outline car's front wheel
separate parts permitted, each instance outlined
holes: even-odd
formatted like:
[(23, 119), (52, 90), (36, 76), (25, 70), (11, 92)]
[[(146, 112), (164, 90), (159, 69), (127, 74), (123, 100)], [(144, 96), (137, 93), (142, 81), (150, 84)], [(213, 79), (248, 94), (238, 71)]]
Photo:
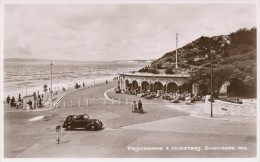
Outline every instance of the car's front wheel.
[(72, 130), (73, 129), (70, 123), (69, 125), (68, 123), (67, 128), (68, 130)]
[(93, 125), (89, 125), (87, 128), (88, 130), (95, 131), (96, 130), (96, 126), (92, 124)]

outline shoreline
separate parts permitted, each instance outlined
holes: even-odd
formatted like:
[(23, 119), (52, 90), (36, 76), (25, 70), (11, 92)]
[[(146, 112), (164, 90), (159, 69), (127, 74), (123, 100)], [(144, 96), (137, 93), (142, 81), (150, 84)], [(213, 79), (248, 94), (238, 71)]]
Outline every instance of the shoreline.
[[(62, 87), (66, 88), (66, 89), (74, 87), (76, 82), (77, 83), (82, 86), (83, 82), (84, 82), (86, 86), (95, 84), (93, 82), (100, 82), (103, 80), (111, 80), (115, 77), (117, 77), (119, 73), (136, 70), (148, 64), (146, 63), (126, 63), (118, 62), (120, 63), (107, 62), (101, 63), (97, 62), (80, 64), (76, 62), (74, 63), (68, 62), (67, 64), (61, 63), (55, 63), (54, 74), (58, 73), (59, 75), (53, 77), (52, 91), (58, 90), (62, 90)], [(4, 70), (5, 74), (3, 80), (3, 95), (4, 101), (7, 96), (18, 98), (20, 92), (21, 96), (26, 96), (26, 88), (27, 90), (27, 95), (31, 95), (35, 92), (39, 91), (40, 94), (44, 94), (43, 87), (44, 84), (47, 84), (49, 90), (51, 83), (49, 64), (47, 66), (46, 62), (34, 64), (31, 64), (35, 62), (18, 62), (19, 64), (13, 62), (4, 65)], [(67, 72), (70, 73), (72, 74), (67, 74)], [(19, 65), (16, 69), (15, 67)]]
[[(100, 84), (106, 81), (106, 80), (109, 82), (113, 81), (116, 76), (110, 76), (108, 77), (100, 77), (93, 79), (80, 79), (78, 80), (76, 79), (68, 82), (64, 82), (55, 84), (55, 81), (53, 84), (53, 93), (58, 93), (58, 94), (75, 89), (75, 84), (78, 83), (82, 89), (83, 85), (84, 82), (85, 86), (86, 87), (90, 87), (95, 85)], [(31, 87), (27, 87), (27, 90), (26, 89), (26, 88), (18, 90), (7, 91), (6, 92), (4, 87), (3, 99), (5, 102), (8, 95), (11, 97), (14, 96), (16, 101), (18, 100), (18, 96), (20, 93), (22, 98), (25, 96), (31, 95), (32, 95), (34, 91), (35, 93), (39, 92), (40, 95), (45, 95), (45, 93), (43, 90), (43, 85), (41, 86)], [(50, 87), (50, 83), (48, 83), (47, 86), (48, 86), (47, 89), (51, 88)], [(66, 91), (62, 91), (62, 88), (64, 87)], [(49, 93), (49, 89), (46, 93), (46, 94)], [(27, 95), (26, 95), (26, 91), (27, 91)]]
[[(56, 99), (53, 102), (53, 106), (49, 106), (51, 105), (51, 103), (50, 101), (46, 101), (41, 108), (36, 108), (32, 110), (29, 110), (21, 108), (17, 109), (14, 107), (9, 107), (11, 106), (4, 103), (4, 111), (7, 112), (35, 112), (51, 110), (52, 109), (57, 108), (60, 102), (65, 97), (72, 94), (80, 91), (85, 90), (89, 88), (93, 88), (101, 85), (105, 85), (106, 83), (104, 79), (104, 82), (100, 82), (95, 84), (96, 85), (89, 85), (84, 87), (76, 88), (71, 89), (62, 93), (60, 93), (56, 96), (53, 96), (53, 99)], [(110, 83), (117, 82), (117, 80), (112, 80), (108, 81), (108, 85)]]

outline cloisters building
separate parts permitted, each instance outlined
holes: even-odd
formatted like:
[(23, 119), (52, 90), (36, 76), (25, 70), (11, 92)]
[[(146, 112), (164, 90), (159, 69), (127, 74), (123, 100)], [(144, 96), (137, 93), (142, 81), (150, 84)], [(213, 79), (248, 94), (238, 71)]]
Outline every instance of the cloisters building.
[(154, 92), (152, 91), (162, 90), (168, 92), (175, 92), (179, 90), (181, 90), (181, 86), (187, 81), (190, 76), (189, 74), (171, 74), (173, 75), (165, 74), (158, 74), (138, 73), (124, 73), (119, 75), (119, 85), (121, 90), (126, 91), (138, 90), (140, 92), (147, 91)]

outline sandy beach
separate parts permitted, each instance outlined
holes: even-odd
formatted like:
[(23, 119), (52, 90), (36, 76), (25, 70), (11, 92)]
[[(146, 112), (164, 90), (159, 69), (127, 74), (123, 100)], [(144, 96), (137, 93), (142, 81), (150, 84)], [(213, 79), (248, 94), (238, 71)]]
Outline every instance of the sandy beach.
[[(82, 87), (84, 82), (86, 88), (87, 87), (93, 86), (95, 85), (104, 83), (107, 81), (114, 81), (112, 80), (116, 77), (115, 76), (112, 76), (108, 77), (102, 77), (90, 79), (75, 79), (71, 81), (65, 81), (59, 82), (57, 83), (54, 79), (53, 81), (52, 88), (54, 93), (62, 93), (62, 88), (65, 88), (65, 90), (70, 90), (75, 88), (76, 83), (77, 83)], [(9, 94), (10, 97), (14, 96), (16, 101), (17, 101), (19, 93), (20, 95), (21, 93), (21, 97), (28, 95), (32, 95), (35, 91), (37, 93), (39, 90), (39, 94), (45, 94), (45, 92), (43, 90), (43, 84), (42, 86), (28, 87), (26, 88), (25, 86), (20, 88), (21, 89), (11, 90), (7, 91), (6, 89), (4, 92), (4, 101)], [(50, 80), (48, 84), (47, 82), (48, 90), (50, 87), (51, 82)], [(47, 92), (48, 94), (49, 90), (47, 91)]]

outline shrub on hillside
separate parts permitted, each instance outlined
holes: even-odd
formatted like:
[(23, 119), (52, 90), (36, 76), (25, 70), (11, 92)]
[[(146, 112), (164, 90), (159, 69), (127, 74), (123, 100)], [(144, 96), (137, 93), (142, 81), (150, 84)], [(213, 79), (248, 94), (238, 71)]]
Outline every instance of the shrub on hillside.
[(165, 70), (165, 74), (174, 74), (173, 69), (172, 68), (168, 68)]
[(147, 67), (141, 68), (143, 69), (138, 70), (138, 72), (149, 73), (158, 74), (159, 72), (157, 69), (146, 66)]

